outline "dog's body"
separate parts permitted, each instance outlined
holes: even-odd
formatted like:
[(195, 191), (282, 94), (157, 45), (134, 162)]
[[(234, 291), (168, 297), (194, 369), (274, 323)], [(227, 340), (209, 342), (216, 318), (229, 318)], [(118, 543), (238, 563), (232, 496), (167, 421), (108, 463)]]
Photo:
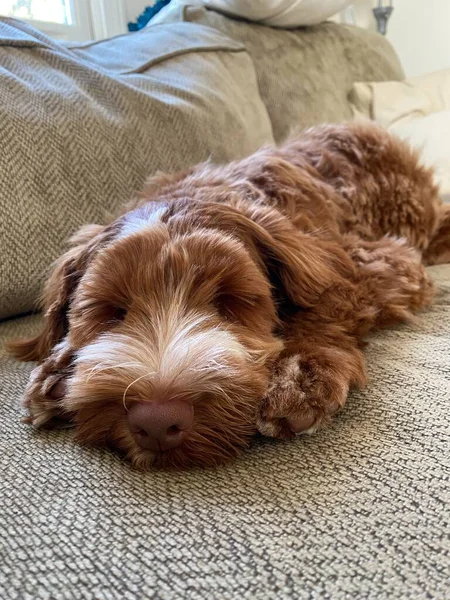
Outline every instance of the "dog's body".
[(450, 261), (450, 212), (441, 206), (431, 172), (419, 164), (416, 154), (403, 143), (372, 125), (355, 124), (315, 128), (277, 148), (264, 148), (251, 157), (225, 166), (201, 165), (179, 175), (155, 176), (144, 192), (119, 218), (107, 226), (89, 225), (75, 236), (72, 247), (57, 263), (44, 292), (45, 330), (35, 339), (16, 342), (11, 349), (21, 359), (39, 361), (25, 395), (31, 422), (38, 426), (61, 418), (73, 421), (81, 442), (111, 444), (123, 451), (137, 466), (213, 465), (236, 454), (257, 431), (282, 438), (317, 428), (344, 404), (350, 386), (365, 383), (364, 358), (360, 348), (369, 330), (406, 320), (431, 302), (433, 290), (423, 265)]

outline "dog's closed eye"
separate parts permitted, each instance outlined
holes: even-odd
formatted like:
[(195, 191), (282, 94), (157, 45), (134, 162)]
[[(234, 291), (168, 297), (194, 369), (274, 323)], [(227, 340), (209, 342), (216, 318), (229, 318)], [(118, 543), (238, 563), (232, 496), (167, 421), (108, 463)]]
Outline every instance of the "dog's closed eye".
[(124, 321), (128, 312), (126, 308), (110, 303), (102, 301), (95, 301), (85, 298), (77, 298), (74, 302), (69, 317), (70, 325), (72, 332), (72, 339), (78, 343), (83, 344), (96, 335), (110, 329)]
[(215, 298), (213, 303), (219, 315), (226, 320), (246, 325), (249, 315), (260, 307), (261, 303), (261, 298), (256, 295), (241, 295), (233, 294), (233, 290), (226, 293), (221, 293)]
[(111, 316), (109, 320), (112, 323), (116, 323), (123, 322), (125, 319), (127, 315), (128, 311), (126, 308), (120, 307), (112, 307), (111, 312)]

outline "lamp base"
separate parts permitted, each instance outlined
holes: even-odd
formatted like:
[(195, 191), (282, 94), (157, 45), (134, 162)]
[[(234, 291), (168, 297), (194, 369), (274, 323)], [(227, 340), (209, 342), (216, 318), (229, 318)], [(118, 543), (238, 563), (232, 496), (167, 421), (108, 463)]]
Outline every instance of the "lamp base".
[(379, 33), (385, 35), (387, 31), (387, 23), (393, 11), (394, 10), (392, 6), (388, 6), (382, 7), (380, 6), (373, 9), (373, 12), (377, 22), (377, 28)]

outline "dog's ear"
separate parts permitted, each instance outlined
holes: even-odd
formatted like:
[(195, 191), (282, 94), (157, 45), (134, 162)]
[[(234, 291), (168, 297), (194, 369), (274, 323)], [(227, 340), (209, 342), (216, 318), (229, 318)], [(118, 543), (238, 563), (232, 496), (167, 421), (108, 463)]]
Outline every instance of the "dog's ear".
[(343, 249), (332, 238), (328, 239), (313, 232), (307, 233), (297, 230), (290, 220), (279, 211), (267, 206), (244, 202), (239, 199), (231, 207), (226, 205), (208, 205), (209, 217), (218, 225), (243, 241), (248, 249), (251, 249), (254, 257), (266, 270), (274, 288), (280, 290), (287, 299), (297, 306), (307, 308), (315, 305), (324, 291), (352, 273), (354, 268), (350, 259)]
[(66, 334), (68, 327), (67, 312), (74, 292), (93, 255), (111, 238), (111, 227), (106, 227), (99, 225), (88, 225), (81, 228), (70, 240), (70, 249), (57, 260), (45, 285), (41, 302), (41, 306), (44, 312), (44, 324), (43, 329), (36, 337), (11, 341), (6, 344), (7, 351), (17, 358), (24, 361), (41, 361), (49, 355), (52, 349)]
[(341, 281), (343, 277), (349, 277), (355, 268), (347, 254), (336, 241), (314, 231), (304, 232), (297, 229), (282, 213), (269, 207), (255, 207), (247, 210), (246, 218), (250, 221), (245, 226), (265, 261), (269, 276), (274, 285), (281, 284), (285, 294), (290, 301), (300, 307), (312, 307), (317, 303), (325, 290)]

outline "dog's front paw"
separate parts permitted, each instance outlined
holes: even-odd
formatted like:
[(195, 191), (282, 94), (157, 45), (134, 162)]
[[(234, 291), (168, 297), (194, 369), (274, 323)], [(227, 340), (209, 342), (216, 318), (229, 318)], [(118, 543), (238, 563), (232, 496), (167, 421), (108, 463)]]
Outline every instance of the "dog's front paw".
[(71, 374), (72, 353), (64, 341), (54, 347), (51, 355), (33, 370), (24, 393), (23, 404), (28, 411), (28, 415), (23, 421), (37, 427), (54, 424), (61, 421), (67, 421), (71, 416), (63, 409), (62, 402), (66, 393), (67, 381)]
[(337, 412), (344, 404), (348, 393), (349, 385), (348, 380), (342, 373), (316, 358), (304, 357), (298, 354), (280, 359), (275, 368), (268, 391), (262, 405), (257, 424), (259, 432), (267, 436), (278, 438), (290, 438), (299, 433), (312, 433), (329, 421), (331, 416)]

